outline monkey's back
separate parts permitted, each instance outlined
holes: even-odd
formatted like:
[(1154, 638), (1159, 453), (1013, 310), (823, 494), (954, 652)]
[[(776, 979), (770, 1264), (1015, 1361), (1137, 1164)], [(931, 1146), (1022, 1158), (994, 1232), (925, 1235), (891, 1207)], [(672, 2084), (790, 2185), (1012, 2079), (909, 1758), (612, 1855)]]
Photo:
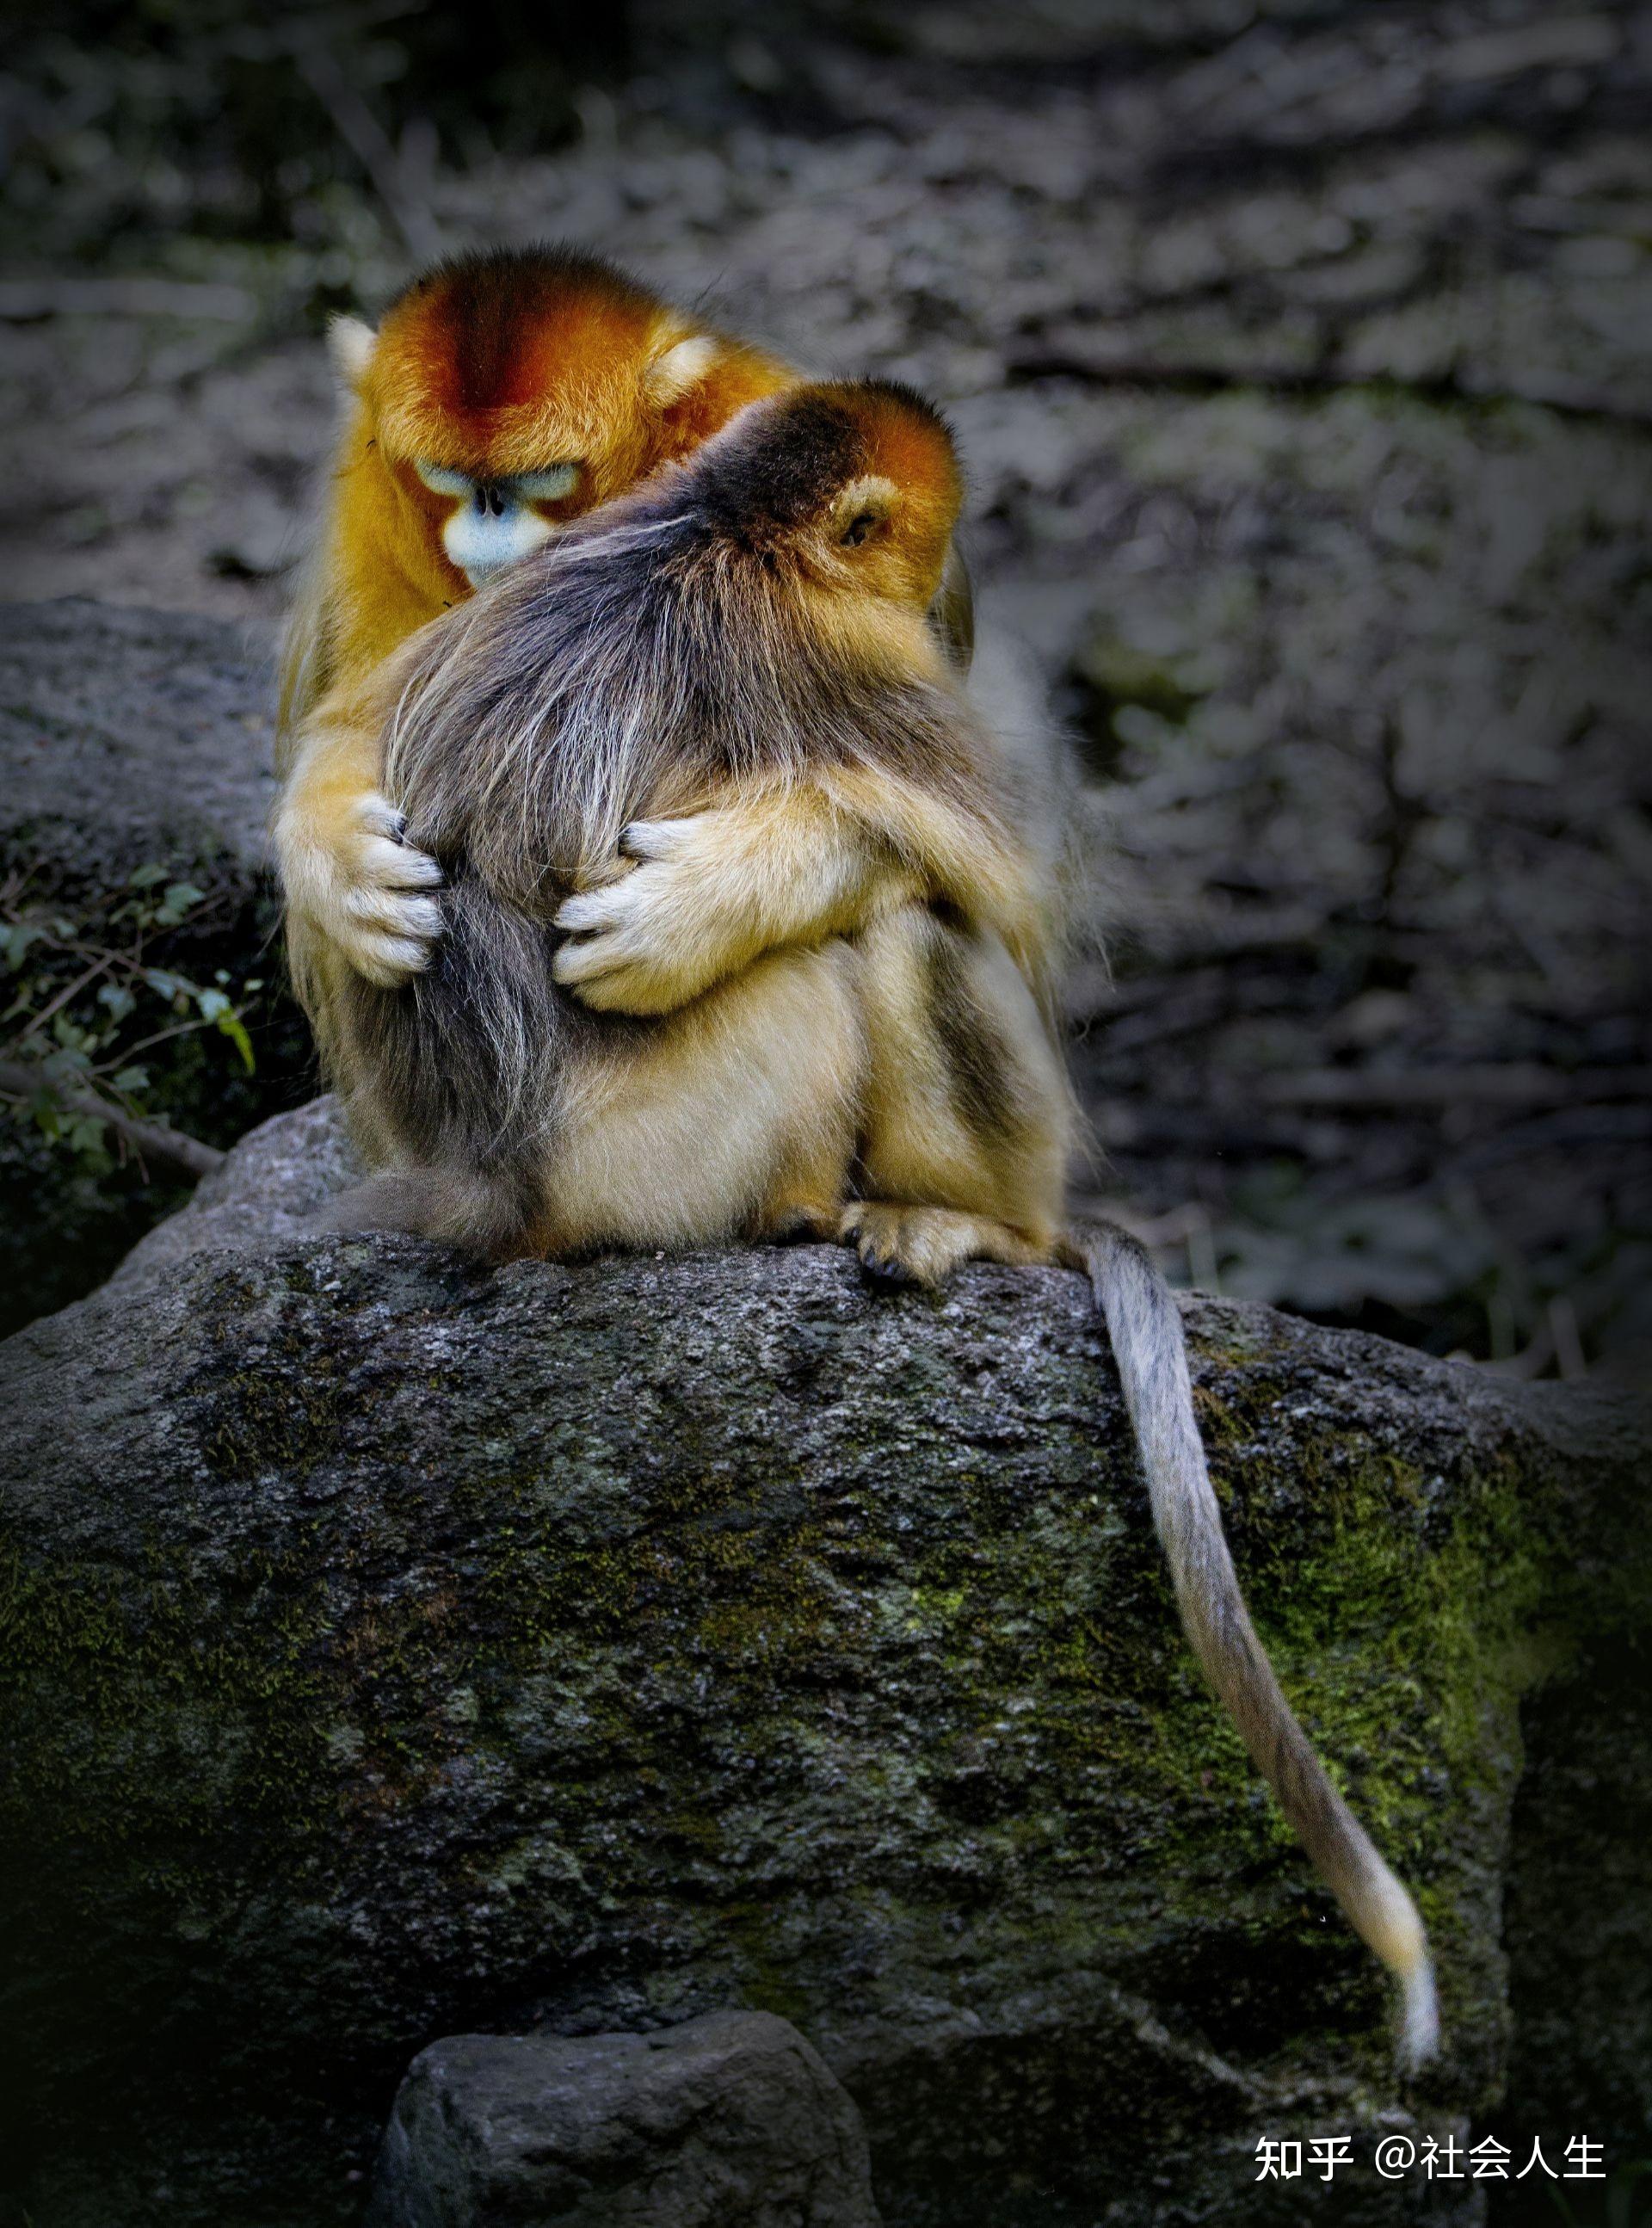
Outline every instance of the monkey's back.
[(408, 839), (443, 867), (445, 932), (429, 970), (395, 991), (352, 983), (340, 1013), (341, 1080), (371, 1143), (424, 1162), (503, 1169), (537, 1163), (554, 1145), (570, 1071), (592, 1061), (643, 1057), (671, 1022), (593, 1013), (554, 982), (555, 916), (566, 896), (620, 871), (620, 841), (629, 822), (693, 813), (737, 791), (816, 778), (828, 765), (898, 777), (994, 816), (989, 780), (964, 707), (944, 683), (855, 660), (812, 613), (806, 579), (763, 531), (762, 503), (776, 491), (727, 434), (645, 490), (580, 522), (439, 622), (411, 644), (385, 752), (385, 790), (406, 815)]

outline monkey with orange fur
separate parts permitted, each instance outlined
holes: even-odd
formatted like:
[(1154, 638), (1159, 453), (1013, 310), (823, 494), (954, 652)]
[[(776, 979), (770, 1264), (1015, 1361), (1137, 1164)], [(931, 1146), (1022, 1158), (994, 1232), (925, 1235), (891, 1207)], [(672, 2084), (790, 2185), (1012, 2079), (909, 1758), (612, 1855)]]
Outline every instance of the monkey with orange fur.
[[(330, 347), (347, 401), (321, 532), (304, 573), (285, 644), (277, 761), (285, 785), (273, 832), (289, 904), (290, 949), (296, 983), (324, 1042), (336, 988), (348, 972), (387, 986), (424, 966), (442, 929), (439, 874), (429, 858), (405, 842), (400, 817), (378, 791), (375, 679), (382, 663), (411, 634), (586, 513), (694, 450), (750, 400), (795, 383), (798, 375), (773, 357), (677, 311), (605, 262), (572, 250), (548, 248), (475, 254), (437, 267), (393, 303), (376, 333), (355, 318), (335, 322)], [(945, 625), (968, 646), (967, 581), (951, 559), (943, 596)]]
[(377, 669), (407, 637), (576, 518), (694, 447), (745, 403), (794, 376), (774, 361), (676, 312), (604, 262), (570, 251), (490, 253), (441, 266), (410, 287), (387, 311), (377, 333), (353, 318), (334, 323), (330, 349), (348, 399), (321, 533), (303, 579), (285, 646), (277, 765), (285, 780), (275, 836), (296, 931), (294, 967), (305, 992), (325, 994), (311, 978), (343, 964), (376, 982), (396, 982), (424, 964), (440, 925), (432, 862), (400, 840), (400, 820), (376, 790), (376, 727), (362, 714)]
[[(448, 877), (448, 927), (428, 970), (387, 991), (355, 979), (340, 1002), (339, 1076), (360, 1138), (384, 1171), (354, 1203), (354, 1219), (417, 1229), (495, 1258), (734, 1237), (839, 1234), (874, 1273), (938, 1284), (964, 1258), (1066, 1263), (1088, 1271), (1108, 1327), (1187, 1636), (1284, 1809), (1360, 1932), (1403, 1982), (1402, 2056), (1414, 2063), (1433, 2048), (1437, 2017), (1428, 1943), (1412, 1903), (1339, 1796), (1283, 1695), (1243, 1602), (1199, 1440), (1177, 1309), (1143, 1252), (1119, 1232), (1068, 1236), (1063, 1205), (1069, 1105), (1060, 1058), (1033, 991), (1045, 902), (1036, 861), (1017, 849), (992, 753), (925, 622), (958, 506), (957, 466), (942, 423), (909, 392), (872, 385), (797, 388), (753, 405), (686, 464), (585, 523), (412, 644), (385, 672), (385, 784)], [(599, 877), (621, 850), (640, 861), (610, 883)]]
[[(871, 1136), (861, 1045), (876, 1008), (861, 998), (862, 956), (828, 946), (858, 934), (871, 975), (894, 982), (898, 949), (932, 942), (935, 903), (964, 934), (988, 937), (1018, 1035), (1041, 1036), (1031, 978), (1048, 943), (1041, 875), (1008, 823), (989, 739), (968, 717), (927, 620), (955, 524), (960, 492), (951, 439), (928, 407), (901, 389), (800, 387), (748, 412), (690, 461), (592, 515), (381, 667), (375, 707), (391, 724), (381, 779), (420, 852), (440, 861), (447, 922), (429, 967), (397, 991), (341, 981), (334, 1065), (359, 1131), (377, 1157), (456, 1166), (450, 1125), (468, 1105), (472, 1159), (517, 1171), (482, 1213), (483, 1179), (462, 1185), (454, 1235), (510, 1226), (504, 1200), (554, 1193), (509, 1240), (514, 1251), (772, 1231), (785, 1222), (836, 1235), (855, 1135)], [(713, 1207), (711, 1140), (770, 1107), (778, 1133), (804, 1107), (838, 1106), (835, 1144), (805, 1187), (789, 1171), (778, 1203), (749, 1188), (770, 1167), (761, 1150)], [(1046, 1064), (1047, 1107), (1026, 1127), (1041, 1164), (1025, 1229), (993, 1236), (1002, 1258), (1040, 1257), (1053, 1238), (1066, 1152), (1066, 1091), (1052, 1052)], [(820, 976), (817, 1028), (762, 1027), (776, 975)], [(802, 1093), (787, 1048), (796, 1036), (822, 1072)], [(519, 1148), (502, 1144), (517, 1113), (528, 1125)], [(728, 1018), (749, 1008), (756, 1038)], [(1016, 1188), (1001, 1174), (983, 1197)]]

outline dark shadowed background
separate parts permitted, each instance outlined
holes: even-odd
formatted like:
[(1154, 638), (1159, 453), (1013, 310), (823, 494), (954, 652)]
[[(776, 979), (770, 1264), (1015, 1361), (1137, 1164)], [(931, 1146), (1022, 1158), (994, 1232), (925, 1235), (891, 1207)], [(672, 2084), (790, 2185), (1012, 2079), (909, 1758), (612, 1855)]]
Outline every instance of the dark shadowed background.
[[(969, 546), (982, 598), (1035, 652), (1081, 758), (1087, 928), (1067, 984), (1073, 1059), (1098, 1146), (1079, 1190), (1137, 1223), (1174, 1277), (1531, 1376), (1631, 1360), (1652, 1329), (1646, 879), (1652, 852), (1652, 10), (1488, 0), (1359, 7), (1344, 0), (1001, 0), (677, 8), (661, 1), (249, 10), (233, 0), (155, 0), (16, 18), (1, 92), (3, 592), (216, 614), (267, 658), (334, 415), (321, 335), (330, 312), (373, 309), (432, 254), (484, 242), (571, 237), (809, 365), (913, 380), (951, 413), (970, 470)], [(280, 992), (267, 898), (229, 968), (231, 898), (157, 873), (120, 900), (44, 889), (22, 845), (0, 855), (0, 1062), (81, 1059), (215, 1144), (315, 1087), (303, 1029)], [(86, 1290), (182, 1189), (105, 1130), (14, 1091), (0, 1119), (7, 1327)], [(123, 1011), (97, 956), (136, 936), (162, 981)], [(145, 996), (187, 1015), (164, 1058)]]

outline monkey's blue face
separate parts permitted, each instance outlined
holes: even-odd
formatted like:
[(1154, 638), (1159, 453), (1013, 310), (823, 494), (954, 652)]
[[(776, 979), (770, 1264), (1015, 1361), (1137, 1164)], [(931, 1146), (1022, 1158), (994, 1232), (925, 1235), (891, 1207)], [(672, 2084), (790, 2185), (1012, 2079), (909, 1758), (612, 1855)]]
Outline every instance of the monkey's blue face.
[(562, 503), (577, 487), (581, 468), (578, 463), (560, 463), (540, 471), (483, 482), (445, 466), (421, 461), (414, 468), (421, 483), (433, 494), (452, 502), (452, 510), (440, 530), (447, 557), (475, 587), (541, 546), (557, 531), (558, 521), (546, 515), (541, 506)]

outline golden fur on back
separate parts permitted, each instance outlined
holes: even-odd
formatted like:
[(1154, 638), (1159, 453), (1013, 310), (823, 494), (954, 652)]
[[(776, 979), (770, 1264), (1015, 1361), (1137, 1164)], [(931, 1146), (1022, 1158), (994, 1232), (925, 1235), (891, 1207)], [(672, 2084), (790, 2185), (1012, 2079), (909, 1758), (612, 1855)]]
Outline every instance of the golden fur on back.
[[(981, 938), (1002, 956), (997, 987), (972, 1005), (958, 969), (948, 1003), (960, 1019), (936, 1051), (959, 1105), (1002, 1075), (1000, 1149), (1033, 1150), (1044, 1171), (1021, 1251), (1047, 1249), (1055, 1232), (1066, 1140), (1066, 1091), (1047, 1046), (1037, 1083), (1047, 1104), (1015, 1122), (1015, 1034), (1044, 1036), (1027, 981), (1041, 948), (1041, 887), (996, 789), (996, 762), (925, 624), (960, 501), (957, 464), (944, 426), (915, 394), (868, 383), (794, 388), (752, 407), (691, 459), (575, 528), (423, 637), (396, 662), (382, 780), (414, 843), (444, 870), (445, 932), (430, 970), (400, 990), (345, 989), (340, 1077), (370, 1140), (434, 1175), (435, 1226), (454, 1235), (454, 1198), (474, 1201), (496, 1180), (472, 1235), (487, 1251), (688, 1231), (703, 1237), (773, 1222), (777, 1181), (787, 1208), (835, 1227), (856, 1143), (874, 1160), (900, 1127), (894, 1092), (874, 1098), (866, 1065), (865, 954), (839, 942), (902, 910), (928, 919), (926, 965), (909, 978), (893, 963), (880, 1014), (905, 990), (921, 1002), (941, 979), (941, 947)], [(708, 1028), (720, 1043), (736, 1007), (763, 1033), (762, 1073), (789, 1065), (787, 1030), (764, 1021), (759, 977), (783, 1000), (823, 963), (818, 1041), (837, 1044), (836, 1082), (816, 1101), (843, 1109), (834, 1149), (800, 1187), (795, 1149), (745, 1163), (720, 1210), (703, 1204), (704, 1136), (688, 1160), (698, 1209), (681, 1207), (684, 1169), (657, 1158), (638, 1172), (641, 1197), (592, 1222), (591, 1194), (573, 1181), (589, 1109), (599, 1102), (609, 1166), (638, 1098), (655, 1106), (657, 1142), (669, 1072), (680, 1104), (697, 1101)], [(970, 1058), (958, 1064), (966, 1011), (974, 1014)], [(983, 1213), (993, 1186), (983, 1171), (974, 1187)]]

